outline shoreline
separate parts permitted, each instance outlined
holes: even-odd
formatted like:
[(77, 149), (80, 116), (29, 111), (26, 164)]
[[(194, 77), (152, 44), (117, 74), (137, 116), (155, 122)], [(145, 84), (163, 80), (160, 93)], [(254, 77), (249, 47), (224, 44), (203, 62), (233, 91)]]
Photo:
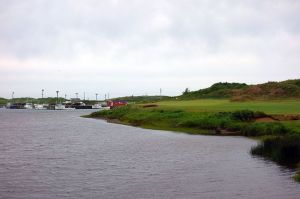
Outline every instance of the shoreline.
[[(140, 128), (152, 130), (159, 130), (166, 131), (174, 133), (182, 133), (190, 135), (194, 135), (211, 136), (237, 136), (244, 137), (249, 139), (256, 140), (259, 142), (263, 142), (263, 140), (267, 137), (249, 137), (240, 135), (234, 132), (231, 132), (234, 134), (218, 134), (204, 133), (194, 132), (190, 131), (193, 129), (189, 129), (189, 131), (185, 130), (169, 128), (163, 128), (159, 127), (159, 128), (152, 126), (135, 126), (131, 124), (124, 122), (118, 119), (98, 118), (88, 117), (84, 117), (87, 118), (94, 119), (98, 119), (106, 121), (108, 123), (123, 125)], [(300, 183), (300, 163), (296, 166), (298, 167), (291, 167), (295, 169), (295, 175), (293, 176), (292, 177), (294, 181)], [(259, 146), (259, 143), (257, 143), (257, 146)], [(250, 152), (252, 153), (252, 148)]]
[[(300, 161), (299, 151), (300, 147), (300, 134), (292, 129), (277, 121), (268, 121), (260, 118), (272, 117), (262, 112), (255, 112), (247, 110), (243, 110), (231, 112), (207, 113), (196, 113), (179, 110), (145, 109), (135, 106), (124, 106), (116, 109), (94, 112), (89, 115), (81, 116), (85, 118), (100, 119), (110, 123), (118, 124), (154, 130), (160, 130), (183, 133), (193, 135), (227, 136), (241, 136), (260, 141), (255, 147), (251, 148), (250, 153), (253, 155), (264, 157), (284, 166), (292, 166), (296, 169), (297, 165)], [(300, 168), (298, 164), (298, 171), (293, 178), (295, 181), (299, 182), (299, 174)]]
[[(216, 131), (202, 129), (184, 128), (180, 128), (162, 127), (151, 125), (141, 125), (141, 126), (128, 123), (129, 122), (124, 122), (119, 119), (111, 119), (103, 117), (96, 118), (94, 117), (85, 117), (84, 115), (85, 118), (96, 119), (102, 120), (107, 122), (108, 123), (124, 125), (134, 127), (143, 128), (141, 129), (158, 130), (167, 131), (177, 133), (182, 133), (190, 135), (196, 135), (215, 136), (243, 136), (237, 133), (239, 132), (225, 131), (227, 130), (219, 130), (222, 132), (218, 133), (214, 132)], [(252, 138), (248, 137), (246, 137), (250, 139)]]

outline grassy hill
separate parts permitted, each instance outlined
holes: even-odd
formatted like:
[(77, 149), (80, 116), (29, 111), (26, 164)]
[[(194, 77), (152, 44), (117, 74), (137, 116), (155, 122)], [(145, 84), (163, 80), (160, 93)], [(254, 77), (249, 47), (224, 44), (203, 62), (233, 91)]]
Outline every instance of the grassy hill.
[(0, 105), (3, 106), (1, 105), (6, 105), (7, 101), (8, 100), (4, 98), (0, 98)]
[(232, 97), (234, 91), (248, 87), (248, 85), (243, 83), (233, 83), (223, 82), (225, 83), (220, 82), (215, 84), (214, 84), (210, 87), (209, 88), (201, 89), (197, 91), (187, 91), (187, 90), (180, 96), (178, 97), (181, 99), (190, 99), (209, 98), (228, 98)]
[(233, 91), (232, 100), (237, 101), (241, 100), (254, 99), (275, 99), (296, 98), (300, 98), (300, 79), (296, 79), (298, 80), (290, 80), (279, 82), (270, 82), (262, 84), (254, 85), (249, 86), (242, 89), (237, 90)]
[(218, 99), (225, 98), (230, 99), (234, 101), (240, 101), (260, 99), (277, 99), (296, 98), (300, 98), (300, 79), (293, 80), (288, 80), (280, 82), (268, 82), (263, 84), (251, 85), (244, 84), (238, 83), (226, 83), (228, 82), (222, 83), (222, 82), (214, 84), (210, 87), (205, 89), (201, 89), (197, 91), (190, 91), (192, 92), (186, 90), (182, 95), (177, 98), (182, 99), (192, 99), (215, 98), (220, 98)]
[(170, 99), (172, 98), (168, 96), (127, 96), (123, 97), (115, 98), (112, 100), (124, 100), (129, 102), (142, 103), (146, 103), (157, 102), (157, 101)]

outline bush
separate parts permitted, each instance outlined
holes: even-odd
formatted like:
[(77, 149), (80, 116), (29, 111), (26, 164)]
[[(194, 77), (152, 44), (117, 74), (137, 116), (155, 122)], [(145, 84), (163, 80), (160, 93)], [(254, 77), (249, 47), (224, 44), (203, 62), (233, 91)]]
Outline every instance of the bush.
[(284, 126), (283, 124), (279, 123), (250, 123), (252, 124), (245, 125), (244, 128), (241, 129), (242, 134), (246, 136), (255, 136), (272, 135), (283, 135), (288, 133), (292, 133), (291, 130)]
[(237, 120), (244, 121), (250, 121), (254, 119), (254, 112), (249, 110), (242, 110), (240, 111), (236, 111), (232, 113), (232, 117)]
[(238, 111), (232, 112), (232, 115), (233, 119), (239, 120), (242, 121), (250, 121), (254, 120), (258, 118), (265, 117), (268, 115), (262, 112), (256, 111), (256, 112), (248, 110), (240, 110)]
[(287, 135), (285, 136), (279, 136), (268, 138), (266, 139), (255, 147), (251, 149), (251, 153), (254, 155), (258, 155), (269, 158), (272, 160), (281, 164), (290, 165), (296, 165), (300, 160), (300, 136), (298, 135)]
[(295, 176), (294, 175), (294, 179), (298, 182), (300, 182), (300, 168), (298, 168), (298, 170)]

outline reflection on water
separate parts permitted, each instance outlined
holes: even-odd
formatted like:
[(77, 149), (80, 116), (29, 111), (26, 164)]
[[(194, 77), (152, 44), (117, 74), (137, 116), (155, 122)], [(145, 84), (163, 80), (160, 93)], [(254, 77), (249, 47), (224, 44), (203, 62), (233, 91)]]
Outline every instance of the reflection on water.
[(63, 111), (46, 111), (6, 110), (0, 109), (0, 198), (279, 198), (300, 198), (300, 186), (291, 179), (293, 172), (261, 159), (252, 157), (249, 153), (251, 146), (255, 145), (255, 141), (241, 137), (229, 137), (197, 136), (161, 131), (155, 131), (108, 123), (98, 120), (81, 118), (80, 115), (87, 114), (89, 110)]

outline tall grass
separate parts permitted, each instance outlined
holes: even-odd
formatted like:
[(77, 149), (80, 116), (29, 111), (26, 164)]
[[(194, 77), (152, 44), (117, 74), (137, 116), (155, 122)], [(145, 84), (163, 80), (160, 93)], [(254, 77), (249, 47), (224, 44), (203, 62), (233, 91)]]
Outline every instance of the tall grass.
[(298, 182), (300, 182), (300, 166), (295, 176), (294, 175), (294, 179)]
[(260, 144), (250, 150), (253, 155), (257, 155), (266, 157), (278, 163), (285, 165), (295, 166), (299, 161), (300, 163), (300, 136), (298, 135), (287, 135), (285, 136), (279, 136), (271, 137), (267, 138), (260, 143)]
[(221, 129), (235, 132), (240, 135), (251, 136), (276, 135), (283, 135), (294, 132), (291, 129), (278, 122), (266, 123), (255, 123), (255, 118), (264, 117), (267, 115), (262, 112), (256, 112), (248, 110), (241, 110), (230, 112), (208, 113), (200, 112), (188, 112), (180, 110), (147, 109), (142, 109), (135, 106), (124, 106), (116, 109), (97, 112), (90, 115), (90, 117), (100, 117), (108, 119), (117, 119), (123, 122), (136, 126), (141, 126), (150, 125), (157, 126), (163, 122), (168, 126), (174, 128), (185, 128), (196, 129), (211, 130), (216, 132)]

